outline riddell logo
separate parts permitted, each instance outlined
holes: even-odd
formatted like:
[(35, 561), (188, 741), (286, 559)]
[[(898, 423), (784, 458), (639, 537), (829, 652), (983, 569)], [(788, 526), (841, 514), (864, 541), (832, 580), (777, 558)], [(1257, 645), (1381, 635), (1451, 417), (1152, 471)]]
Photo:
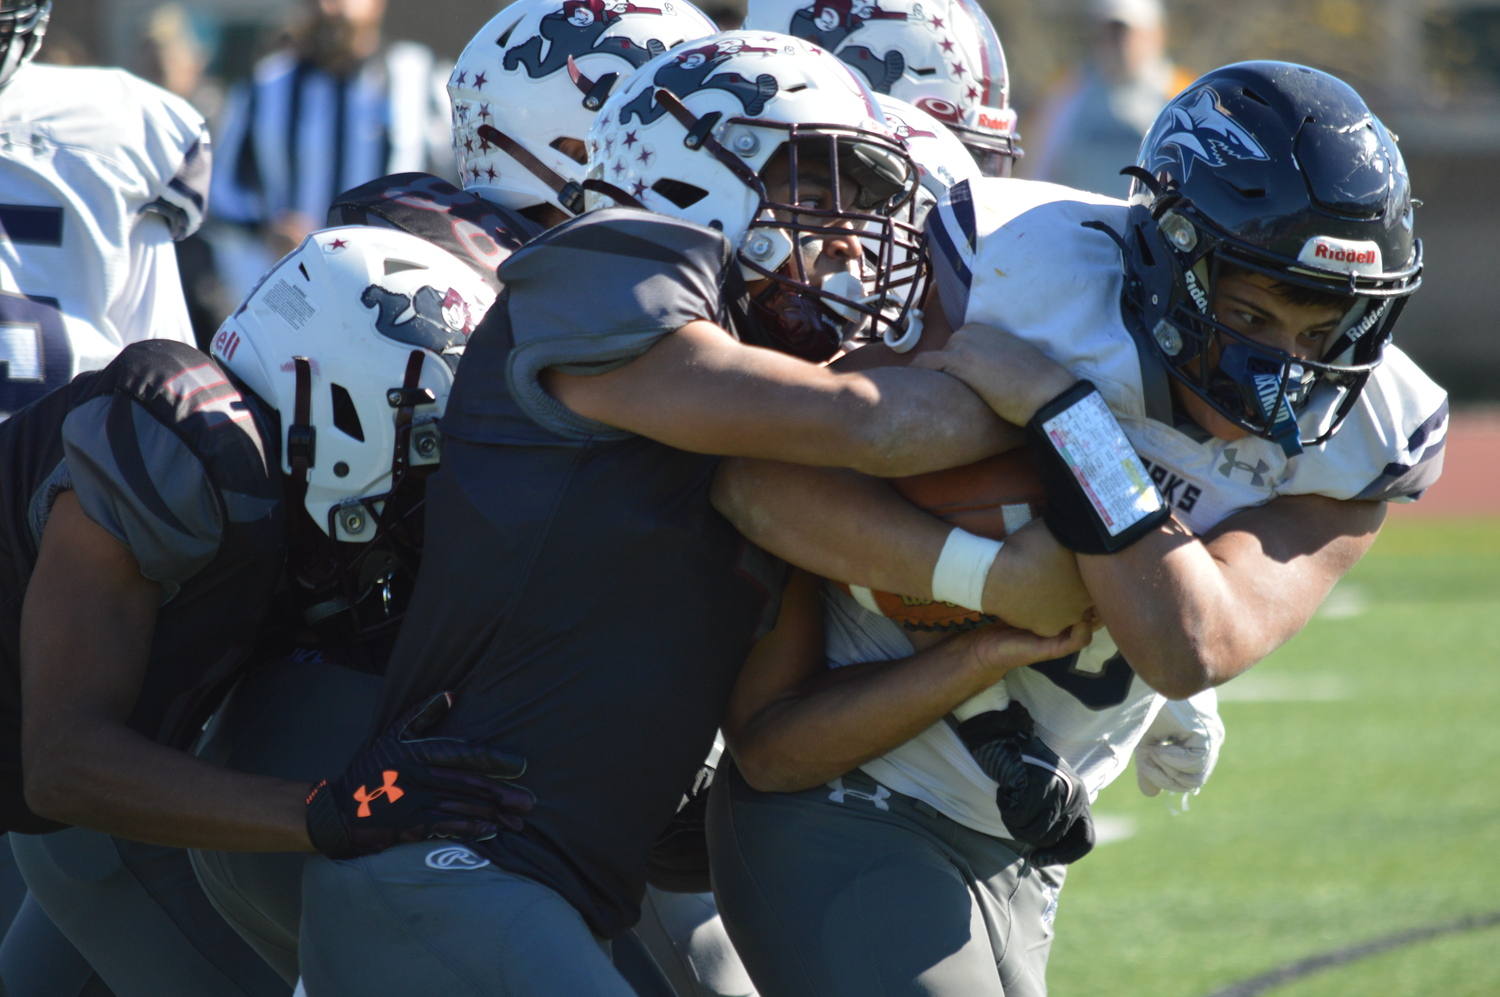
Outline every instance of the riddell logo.
[(981, 113), (978, 118), (978, 124), (982, 127), (1000, 131), (1008, 131), (1008, 125), (1005, 120), (991, 117), (987, 114)]
[(1382, 272), (1383, 264), (1380, 248), (1376, 243), (1369, 241), (1340, 239), (1328, 236), (1312, 236), (1305, 244), (1298, 257), (1298, 261), (1322, 270), (1376, 276)]
[(1345, 249), (1319, 242), (1316, 245), (1314, 255), (1316, 259), (1361, 264), (1371, 264), (1376, 262), (1377, 254), (1375, 250)]
[(387, 770), (382, 772), (383, 784), (374, 791), (370, 793), (363, 784), (354, 792), (353, 797), (360, 805), (355, 813), (357, 817), (371, 817), (372, 813), (370, 806), (371, 802), (383, 796), (390, 802), (395, 802), (405, 795), (405, 791), (396, 786), (396, 782), (399, 772), (395, 770)]

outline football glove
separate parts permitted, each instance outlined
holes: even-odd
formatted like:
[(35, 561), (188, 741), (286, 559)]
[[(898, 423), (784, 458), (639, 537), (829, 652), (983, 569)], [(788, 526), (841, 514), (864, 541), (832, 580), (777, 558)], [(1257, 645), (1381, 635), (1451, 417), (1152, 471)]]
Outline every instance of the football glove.
[(454, 695), (445, 691), (409, 711), (389, 729), (369, 742), (335, 781), (324, 780), (313, 786), (306, 804), (307, 831), (315, 849), (337, 860), (378, 852), (395, 845), (437, 838), (477, 841), (495, 837), (501, 829), (516, 832), (535, 801), (530, 791), (512, 782), (524, 773), (526, 760), (517, 754), (458, 739), (420, 736), (433, 729), (455, 702)]
[(1164, 790), (1170, 792), (1195, 793), (1205, 785), (1212, 773), (1225, 737), (1225, 728), (1218, 714), (1216, 694), (1212, 688), (1185, 700), (1165, 703), (1134, 752), (1138, 785), (1144, 795), (1154, 797)]
[(1092, 849), (1095, 840), (1087, 788), (1070, 766), (1035, 733), (1033, 721), (1023, 704), (1012, 702), (1004, 711), (987, 711), (955, 725), (956, 732), (984, 772), (998, 784), (996, 799), (1001, 818), (1015, 841), (1033, 847), (1028, 859), (1037, 865), (1066, 864), (1080, 859)]

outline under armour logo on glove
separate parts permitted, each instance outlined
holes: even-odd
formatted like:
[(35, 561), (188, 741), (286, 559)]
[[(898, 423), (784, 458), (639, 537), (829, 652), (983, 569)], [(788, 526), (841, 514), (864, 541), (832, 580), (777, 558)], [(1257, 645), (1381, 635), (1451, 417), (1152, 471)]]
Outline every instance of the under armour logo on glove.
[(996, 798), (1000, 816), (1015, 840), (1034, 849), (1027, 858), (1036, 865), (1072, 863), (1092, 850), (1095, 839), (1086, 786), (1070, 766), (1035, 733), (1033, 721), (1025, 707), (1013, 702), (1004, 711), (987, 711), (953, 726), (983, 771), (998, 784)]
[(384, 796), (391, 802), (397, 801), (404, 795), (404, 791), (396, 785), (399, 772), (392, 770), (382, 772), (383, 784), (373, 792), (369, 792), (363, 784), (353, 793), (353, 797), (360, 805), (356, 812), (356, 817), (362, 818), (371, 817), (372, 813), (369, 803)]
[(517, 832), (535, 800), (529, 791), (513, 782), (525, 772), (525, 760), (517, 754), (458, 739), (420, 736), (434, 728), (456, 701), (452, 693), (441, 693), (407, 713), (388, 730), (372, 740), (335, 781), (315, 784), (307, 800), (307, 829), (314, 847), (333, 858), (347, 858), (381, 851), (394, 845), (438, 838), (477, 841), (495, 837), (502, 829)]

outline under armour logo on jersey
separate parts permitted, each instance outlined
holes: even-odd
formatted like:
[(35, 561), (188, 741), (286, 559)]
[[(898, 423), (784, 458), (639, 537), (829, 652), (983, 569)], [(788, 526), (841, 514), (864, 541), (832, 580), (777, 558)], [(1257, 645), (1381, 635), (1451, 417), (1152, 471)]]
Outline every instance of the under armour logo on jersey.
[(433, 850), (425, 857), (425, 864), (431, 868), (444, 871), (463, 871), (477, 869), (492, 865), (488, 859), (483, 858), (467, 848), (456, 846), (449, 846)]
[(1225, 461), (1218, 469), (1220, 474), (1230, 479), (1235, 471), (1246, 471), (1250, 476), (1252, 485), (1259, 487), (1265, 484), (1264, 474), (1270, 469), (1270, 465), (1263, 459), (1258, 459), (1254, 465), (1244, 461), (1237, 460), (1238, 448), (1228, 448), (1223, 451)]
[(1191, 104), (1180, 98), (1159, 120), (1145, 144), (1145, 148), (1156, 152), (1151, 164), (1153, 169), (1172, 160), (1164, 151), (1168, 145), (1177, 147), (1184, 179), (1189, 178), (1194, 161), (1200, 161), (1214, 168), (1225, 166), (1227, 156), (1235, 159), (1264, 161), (1270, 158), (1250, 132), (1231, 118), (1220, 105), (1220, 98), (1212, 88), (1205, 87), (1198, 91)]
[(354, 792), (353, 797), (360, 805), (356, 812), (356, 817), (371, 817), (372, 813), (370, 806), (371, 802), (383, 796), (390, 802), (395, 802), (405, 795), (405, 791), (396, 786), (396, 782), (399, 772), (395, 770), (386, 770), (382, 772), (383, 784), (372, 792), (368, 791), (366, 786), (362, 785)]
[(891, 791), (882, 785), (876, 784), (876, 788), (873, 794), (844, 786), (842, 777), (834, 779), (827, 784), (833, 789), (829, 796), (830, 801), (843, 804), (849, 797), (865, 800), (874, 804), (878, 810), (889, 811), (889, 805), (885, 802), (891, 795)]

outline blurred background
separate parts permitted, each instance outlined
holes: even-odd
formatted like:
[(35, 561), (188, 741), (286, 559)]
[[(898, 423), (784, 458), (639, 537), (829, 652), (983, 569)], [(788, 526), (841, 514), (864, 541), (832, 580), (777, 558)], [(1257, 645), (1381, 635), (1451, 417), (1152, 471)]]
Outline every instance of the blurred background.
[[(1500, 292), (1490, 274), (1500, 222), (1500, 0), (1165, 0), (1160, 33), (1167, 61), (1156, 65), (1160, 88), (1170, 89), (1219, 64), (1249, 58), (1288, 58), (1331, 71), (1353, 84), (1400, 137), (1421, 207), (1417, 228), (1427, 243), (1427, 284), (1406, 312), (1397, 340), (1462, 402), (1500, 400), (1500, 338), (1492, 329)], [(222, 117), (229, 88), (249, 75), (257, 59), (285, 44), (314, 3), (297, 0), (58, 0), (42, 59), (127, 67), (193, 100), (211, 120)], [(1104, 15), (1138, 22), (1162, 5), (1153, 0), (983, 0), (1004, 41), (1032, 176), (1048, 166), (1044, 140), (1059, 107), (1090, 69), (1107, 62)], [(384, 16), (384, 39), (421, 42), (441, 60), (453, 60), (474, 31), (502, 5), (491, 0), (390, 0)], [(1154, 62), (1152, 31), (1126, 30), (1133, 37), (1113, 40), (1125, 60)], [(199, 295), (203, 323), (217, 325), (215, 311), (231, 306), (239, 288), (204, 287)], [(727, 27), (737, 23), (742, 0), (709, 0), (704, 10)], [(1135, 114), (1148, 120), (1156, 112), (1149, 99)]]

